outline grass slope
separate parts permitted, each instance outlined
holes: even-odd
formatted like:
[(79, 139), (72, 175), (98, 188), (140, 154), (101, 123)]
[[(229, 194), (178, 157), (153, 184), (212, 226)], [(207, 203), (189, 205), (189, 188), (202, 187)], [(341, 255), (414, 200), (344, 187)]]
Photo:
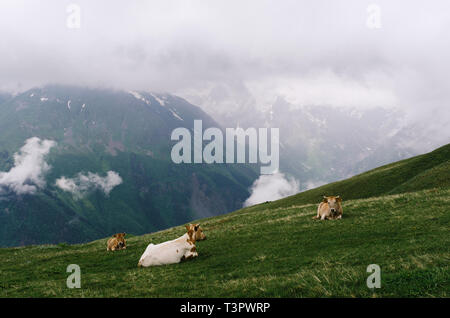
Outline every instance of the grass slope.
[(450, 143), (429, 153), (389, 164), (369, 171), (348, 179), (328, 184), (272, 203), (271, 207), (289, 206), (293, 204), (298, 204), (315, 203), (324, 195), (335, 195), (339, 194), (344, 200), (364, 198), (428, 189), (437, 187), (446, 188), (450, 187)]
[[(208, 239), (197, 244), (200, 257), (178, 264), (148, 268), (137, 268), (137, 262), (148, 243), (162, 242), (184, 234), (183, 226), (128, 239), (128, 250), (106, 253), (106, 239), (80, 245), (47, 245), (0, 249), (0, 296), (7, 297), (337, 297), (448, 297), (450, 288), (450, 216), (447, 205), (450, 201), (448, 150), (447, 146), (428, 154), (382, 167), (339, 183), (335, 183), (282, 200), (242, 209), (226, 215), (200, 220)], [(311, 220), (323, 190), (344, 195), (344, 218), (339, 221), (315, 221)], [(366, 285), (368, 264), (378, 264), (381, 268), (381, 289), (370, 290)], [(68, 289), (66, 285), (68, 264), (78, 264), (81, 268), (81, 289)]]

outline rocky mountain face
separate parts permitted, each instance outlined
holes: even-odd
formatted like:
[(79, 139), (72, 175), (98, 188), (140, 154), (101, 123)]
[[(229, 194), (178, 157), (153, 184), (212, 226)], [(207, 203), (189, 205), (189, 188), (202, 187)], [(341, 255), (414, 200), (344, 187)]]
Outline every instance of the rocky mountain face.
[(122, 232), (141, 234), (185, 223), (195, 218), (216, 215), (240, 208), (249, 194), (249, 188), (257, 176), (257, 168), (245, 165), (174, 164), (170, 156), (175, 141), (171, 141), (171, 133), (175, 128), (184, 127), (193, 132), (194, 119), (202, 120), (204, 128), (221, 126), (199, 108), (176, 96), (167, 94), (60, 86), (47, 86), (30, 90), (14, 96), (5, 95), (0, 101), (0, 246), (66, 242), (71, 243), (84, 242)]
[(450, 137), (450, 131), (437, 122), (423, 120), (409, 121), (405, 112), (398, 109), (387, 109), (382, 107), (366, 109), (312, 105), (295, 105), (278, 96), (273, 101), (259, 104), (262, 100), (250, 94), (244, 87), (229, 87), (225, 85), (215, 87), (200, 94), (185, 94), (187, 99), (202, 107), (208, 113), (215, 116), (224, 127), (278, 127), (280, 131), (280, 170), (286, 174), (294, 177), (299, 180), (301, 190), (313, 188), (323, 184), (346, 178), (385, 164), (427, 152), (447, 143)]

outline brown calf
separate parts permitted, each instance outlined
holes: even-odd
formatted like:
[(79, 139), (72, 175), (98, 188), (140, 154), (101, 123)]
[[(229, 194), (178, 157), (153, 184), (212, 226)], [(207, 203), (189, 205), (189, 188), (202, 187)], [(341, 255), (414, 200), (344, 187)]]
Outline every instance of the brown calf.
[(338, 196), (324, 196), (323, 201), (319, 204), (317, 212), (317, 215), (312, 218), (321, 220), (330, 219), (341, 219), (343, 214), (342, 203), (342, 199)]
[(126, 241), (124, 237), (125, 237), (126, 233), (116, 233), (118, 234), (114, 234), (113, 237), (110, 238), (107, 243), (107, 251), (113, 251), (122, 249), (126, 249)]

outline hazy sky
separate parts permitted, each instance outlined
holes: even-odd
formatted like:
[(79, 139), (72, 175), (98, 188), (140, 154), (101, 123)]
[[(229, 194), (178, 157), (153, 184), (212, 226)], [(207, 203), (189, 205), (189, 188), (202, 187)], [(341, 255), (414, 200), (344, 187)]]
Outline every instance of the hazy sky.
[[(34, 86), (49, 83), (75, 84), (170, 92), (181, 94), (201, 94), (219, 84), (242, 87), (256, 97), (259, 104), (270, 103), (278, 94), (294, 104), (323, 104), (337, 106), (366, 107), (379, 106), (404, 108), (411, 117), (438, 116), (448, 122), (450, 94), (450, 1), (316, 1), (211, 0), (193, 1), (186, 0), (134, 1), (79, 1), (47, 0), (39, 1), (1, 0), (0, 5), (0, 90), (21, 91)], [(78, 22), (76, 8), (80, 9), (79, 28), (72, 28)]]

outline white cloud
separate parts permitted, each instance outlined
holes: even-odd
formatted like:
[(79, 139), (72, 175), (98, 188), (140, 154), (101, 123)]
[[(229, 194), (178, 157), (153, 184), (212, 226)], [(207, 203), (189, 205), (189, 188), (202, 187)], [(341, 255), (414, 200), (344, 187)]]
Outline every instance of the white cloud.
[(268, 201), (272, 201), (276, 200), (298, 193), (300, 190), (299, 182), (295, 179), (290, 177), (286, 177), (283, 173), (278, 172), (270, 175), (261, 175), (253, 184), (251, 190), (251, 194), (249, 198), (244, 202), (244, 207)]
[(106, 177), (102, 177), (95, 173), (89, 172), (86, 174), (79, 173), (75, 178), (67, 178), (63, 176), (56, 180), (56, 186), (65, 191), (72, 193), (76, 197), (80, 198), (92, 191), (99, 190), (103, 191), (105, 195), (109, 195), (113, 188), (119, 185), (123, 182), (119, 174), (113, 171), (108, 171), (107, 175)]
[(342, 76), (328, 69), (329, 70), (320, 70), (309, 73), (301, 78), (289, 77), (272, 78), (268, 79), (255, 81), (247, 84), (248, 89), (255, 98), (258, 106), (267, 104), (268, 101), (273, 101), (278, 96), (282, 97), (294, 107), (305, 105), (312, 106), (325, 106), (355, 108), (370, 108), (379, 107), (392, 108), (398, 106), (398, 100), (396, 94), (392, 88), (393, 84), (388, 77), (381, 73), (375, 71), (365, 74), (364, 78), (357, 79), (346, 76)]
[[(434, 126), (439, 132), (431, 135), (444, 141), (450, 134), (449, 91), (450, 73), (450, 43), (448, 39), (450, 2), (443, 0), (427, 2), (417, 0), (377, 1), (381, 9), (382, 29), (369, 29), (366, 23), (368, 16), (367, 8), (370, 3), (358, 0), (338, 1), (269, 1), (251, 0), (207, 1), (197, 0), (143, 1), (77, 0), (81, 10), (81, 27), (77, 29), (66, 28), (68, 3), (59, 0), (47, 1), (1, 0), (0, 6), (0, 47), (2, 54), (0, 61), (0, 89), (16, 92), (38, 85), (52, 83), (112, 87), (130, 90), (145, 90), (176, 93), (202, 106), (218, 120), (233, 110), (240, 111), (247, 100), (247, 95), (254, 97), (256, 107), (267, 108), (280, 96), (295, 106), (310, 105), (325, 105), (356, 108), (393, 107), (405, 110), (410, 121)], [(221, 86), (228, 83), (235, 88), (230, 97), (218, 94), (212, 101), (207, 99), (210, 92), (204, 93), (205, 88)], [(108, 15), (103, 14), (107, 7)]]
[(328, 183), (329, 182), (318, 180), (308, 180), (305, 185), (305, 190), (315, 189), (315, 188), (319, 187)]
[(50, 166), (44, 161), (45, 157), (49, 152), (52, 147), (56, 145), (56, 142), (49, 140), (42, 140), (37, 137), (33, 137), (26, 140), (25, 145), (21, 148), (19, 152), (14, 154), (14, 167), (8, 172), (0, 172), (0, 194), (5, 193), (5, 188), (19, 195), (28, 194), (34, 194), (38, 188), (44, 188), (46, 183), (45, 178), (45, 174), (50, 170)]

